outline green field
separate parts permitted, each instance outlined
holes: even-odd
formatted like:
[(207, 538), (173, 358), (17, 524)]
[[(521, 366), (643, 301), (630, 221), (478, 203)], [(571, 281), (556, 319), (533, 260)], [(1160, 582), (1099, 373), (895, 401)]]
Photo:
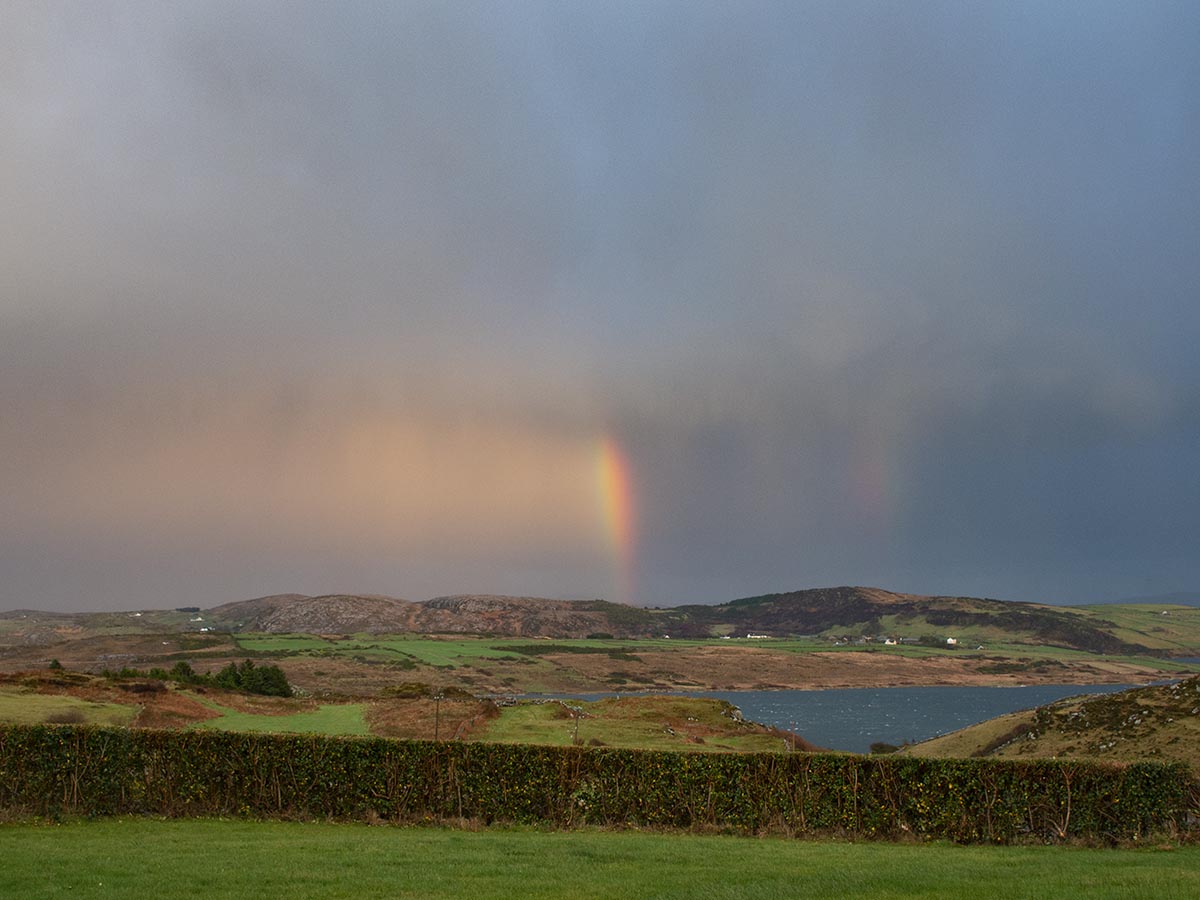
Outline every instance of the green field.
[(678, 641), (655, 639), (624, 640), (507, 638), (466, 637), (462, 638), (434, 638), (412, 635), (359, 635), (338, 639), (307, 635), (238, 634), (234, 637), (239, 647), (254, 652), (378, 659), (384, 661), (407, 661), (435, 667), (452, 668), (466, 665), (475, 666), (490, 660), (521, 660), (537, 665), (540, 656), (551, 653), (593, 652), (601, 654), (626, 651), (675, 650), (715, 643), (701, 640)]
[[(839, 644), (817, 639), (718, 639), (552, 639), (463, 637), (447, 639), (400, 635), (375, 636), (363, 635), (337, 639), (308, 635), (236, 634), (237, 645), (249, 652), (336, 656), (410, 662), (444, 668), (523, 658), (532, 663), (548, 654), (597, 653), (683, 652), (698, 647), (749, 647), (765, 651), (801, 654), (875, 652), (914, 659), (947, 655), (964, 658), (987, 656), (1038, 658), (1077, 662), (1112, 660), (1116, 657), (1047, 645), (1015, 643), (966, 634), (971, 629), (963, 629), (958, 649), (917, 645)], [(1145, 657), (1120, 657), (1169, 672), (1200, 667)], [(1175, 636), (1192, 627), (1191, 612), (1200, 624), (1200, 610), (1183, 609), (1172, 621)], [(1102, 607), (1113, 612), (1114, 621), (1126, 616), (1154, 625), (1153, 617), (1141, 610), (1126, 611), (1119, 607)], [(1185, 651), (1188, 645), (1163, 641), (1162, 645)]]
[(221, 717), (197, 723), (192, 727), (227, 731), (248, 732), (272, 732), (317, 733), (335, 735), (365, 735), (371, 733), (364, 717), (364, 706), (360, 703), (322, 705), (316, 709), (285, 715), (267, 715), (246, 713), (223, 706), (205, 698), (195, 697), (204, 705), (221, 713)]
[(82, 724), (113, 725), (121, 726), (130, 724), (137, 714), (137, 708), (129, 705), (95, 702), (70, 696), (41, 694), (31, 690), (4, 687), (0, 689), (0, 721), (22, 724), (37, 724), (50, 721), (75, 722)]
[[(526, 702), (502, 708), (499, 717), (490, 721), (472, 738), (501, 743), (521, 743), (566, 746), (574, 741), (626, 748), (759, 752), (776, 752), (783, 748), (782, 738), (749, 725), (743, 726), (721, 713), (721, 705), (714, 701), (694, 698), (668, 697), (641, 698), (628, 697), (623, 700), (567, 701), (569, 706), (585, 711), (577, 726), (566, 705), (556, 702)], [(316, 709), (286, 714), (254, 714), (232, 709), (202, 695), (192, 695), (194, 700), (219, 713), (221, 717), (198, 722), (190, 727), (237, 732), (309, 733), (333, 735), (363, 735), (371, 733), (365, 715), (367, 703), (324, 704)], [(426, 716), (432, 716), (432, 701), (425, 700)], [(45, 721), (34, 716), (29, 723)]]
[(504, 649), (505, 644), (528, 644), (528, 639), (489, 640), (478, 638), (452, 639), (445, 640), (419, 637), (397, 636), (358, 636), (341, 639), (331, 639), (309, 635), (258, 635), (240, 634), (236, 636), (237, 644), (245, 650), (354, 657), (358, 656), (396, 661), (407, 660), (434, 666), (455, 666), (488, 659), (519, 658), (520, 654)]
[[(523, 703), (503, 709), (500, 718), (490, 723), (485, 738), (488, 742), (539, 744), (567, 746), (576, 741), (624, 748), (758, 752), (779, 752), (784, 746), (780, 736), (747, 728), (745, 734), (738, 734), (736, 723), (721, 714), (718, 704), (705, 700), (665, 697), (643, 698), (627, 697), (623, 699), (609, 698), (593, 701), (569, 700), (564, 703)], [(568, 717), (567, 708), (579, 709), (584, 715), (576, 719)], [(720, 734), (708, 734), (710, 728)]]
[(463, 831), (354, 825), (198, 820), (154, 821), (129, 819), (50, 825), (0, 825), (0, 896), (28, 898), (127, 896), (131, 897), (460, 898), (657, 898), (712, 898), (716, 900), (855, 897), (990, 898), (1179, 898), (1200, 896), (1200, 847), (1165, 849), (1106, 849), (803, 842), (785, 839), (622, 832)]
[(1112, 632), (1120, 639), (1158, 649), (1193, 654), (1200, 643), (1200, 607), (1193, 607), (1164, 604), (1159, 605), (1143, 604), (1106, 604), (1100, 605), (1075, 607), (1080, 611), (1099, 619), (1111, 622), (1117, 626)]

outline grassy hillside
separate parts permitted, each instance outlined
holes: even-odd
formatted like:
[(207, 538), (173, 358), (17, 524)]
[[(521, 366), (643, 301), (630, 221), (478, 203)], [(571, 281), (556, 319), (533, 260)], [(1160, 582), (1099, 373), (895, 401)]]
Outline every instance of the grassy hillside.
[(145, 670), (186, 661), (198, 672), (213, 672), (246, 658), (261, 659), (282, 667), (291, 683), (310, 695), (372, 695), (404, 681), (459, 688), (476, 695), (602, 691), (718, 690), (933, 685), (1014, 685), (1036, 683), (1140, 683), (1167, 675), (1200, 672), (1200, 665), (1147, 656), (1115, 656), (1040, 644), (960, 639), (959, 646), (838, 642), (825, 638), (783, 639), (554, 639), (408, 635), (327, 636), (243, 634), (231, 635), (161, 634), (66, 641), (51, 648), (29, 647), (0, 652), (0, 671), (44, 669), (54, 657), (73, 670), (97, 672), (114, 666), (113, 660)]
[(66, 694), (44, 694), (27, 687), (5, 685), (0, 687), (0, 721), (22, 724), (35, 724), (49, 722), (106, 725), (130, 725), (139, 711), (135, 707), (124, 704), (92, 700)]
[(1200, 652), (1200, 607), (1179, 605), (1106, 604), (1076, 607), (1080, 612), (1093, 617), (1120, 640), (1137, 643), (1153, 649), (1174, 653), (1195, 655)]
[(345, 594), (314, 597), (290, 594), (230, 603), (208, 610), (145, 611), (126, 613), (61, 614), (20, 611), (0, 614), (0, 645), (49, 646), (66, 641), (156, 633), (193, 633), (211, 641), (229, 632), (297, 633), (326, 635), (449, 634), (501, 637), (577, 639), (604, 636), (626, 639), (722, 637), (758, 633), (777, 637), (953, 637), (977, 643), (1005, 641), (1126, 655), (1152, 651), (1200, 650), (1200, 636), (1195, 607), (1115, 604), (1086, 607), (1062, 607), (980, 598), (903, 594), (870, 587), (834, 587), (761, 595), (718, 604), (646, 609), (601, 601), (575, 601), (487, 595), (444, 597), (416, 603), (387, 597)]
[(277, 714), (245, 712), (210, 701), (206, 704), (219, 713), (219, 717), (199, 722), (193, 727), (235, 731), (264, 732), (284, 732), (362, 735), (369, 734), (370, 730), (364, 716), (363, 704), (355, 703), (323, 704), (296, 712)]
[[(373, 694), (401, 681), (419, 681), (486, 695), (536, 692), (714, 690), (918, 685), (1139, 682), (1200, 669), (1170, 658), (1200, 655), (1200, 607), (1117, 604), (1067, 608), (975, 598), (899, 594), (874, 588), (840, 587), (750, 597), (712, 606), (697, 605), (647, 610), (598, 601), (568, 601), (471, 595), (414, 603), (382, 597), (281, 595), (226, 605), (220, 612), (197, 610), (66, 615), (24, 611), (0, 615), (0, 672), (43, 668), (56, 657), (71, 669), (96, 672), (128, 665), (144, 669), (186, 661), (200, 672), (210, 672), (241, 658), (268, 658), (281, 665), (292, 682), (309, 693)], [(220, 631), (238, 617), (262, 623), (266, 631)], [(286, 624), (310, 631), (286, 632)]]
[(1104, 653), (1137, 654), (1147, 647), (1127, 628), (1124, 637), (1114, 634), (1111, 624), (1093, 611), (990, 599), (899, 594), (875, 588), (841, 587), (764, 595), (712, 606), (686, 606), (663, 611), (663, 621), (681, 635), (706, 636), (715, 633), (765, 632), (774, 636), (797, 635), (851, 635), (904, 637), (939, 636), (979, 643), (1001, 640), (1051, 645)]
[(654, 749), (691, 749), (715, 751), (779, 752), (791, 743), (804, 750), (812, 747), (803, 739), (741, 720), (732, 707), (721, 701), (674, 697), (627, 697), (587, 701), (571, 700), (563, 702), (525, 703), (505, 709), (483, 735), (484, 739), (497, 742), (569, 745), (574, 742), (597, 746)]
[(744, 720), (727, 703), (718, 700), (676, 697), (630, 697), (588, 701), (524, 701), (502, 707), (451, 691), (437, 700), (427, 685), (396, 686), (387, 696), (331, 701), (249, 695), (210, 688), (202, 690), (144, 679), (117, 681), (74, 673), (32, 673), (0, 680), (0, 721), (27, 724), (65, 722), (169, 728), (200, 728), (232, 731), (310, 733), (337, 735), (373, 734), (385, 737), (567, 745), (576, 742), (594, 746), (722, 752), (780, 751), (787, 741), (803, 750), (810, 747), (803, 739)]
[(1091, 698), (1069, 698), (1047, 706), (1007, 715), (905, 749), (910, 755), (950, 757), (992, 756), (1013, 758), (1080, 757), (1126, 761), (1150, 759), (1187, 762), (1200, 774), (1200, 677), (1194, 677), (1175, 684), (1150, 686)]

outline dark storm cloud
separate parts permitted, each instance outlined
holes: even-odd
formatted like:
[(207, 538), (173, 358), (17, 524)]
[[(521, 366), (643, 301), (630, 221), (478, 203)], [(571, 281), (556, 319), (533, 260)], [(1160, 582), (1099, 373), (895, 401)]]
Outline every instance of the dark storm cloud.
[[(8, 3), (0, 40), (0, 256), (0, 496), (13, 512), (0, 548), (11, 605), (155, 604), (165, 593), (195, 603), (281, 589), (369, 589), (417, 597), (462, 589), (595, 595), (613, 590), (603, 543), (588, 520), (590, 447), (606, 431), (625, 443), (638, 496), (637, 586), (644, 602), (663, 603), (835, 583), (1061, 600), (1189, 588), (1200, 579), (1186, 537), (1197, 533), (1200, 285), (1200, 15), (1187, 3), (450, 4)], [(415, 515), (432, 521), (436, 548), (393, 521)], [(321, 524), (307, 532), (280, 524), (298, 517)], [(362, 543), (364, 522), (388, 539)]]

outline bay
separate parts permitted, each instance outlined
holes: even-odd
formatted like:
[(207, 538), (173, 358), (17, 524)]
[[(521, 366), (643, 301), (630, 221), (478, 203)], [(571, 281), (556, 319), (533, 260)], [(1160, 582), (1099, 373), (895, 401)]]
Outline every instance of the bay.
[[(738, 707), (747, 720), (794, 731), (820, 748), (867, 753), (872, 743), (883, 742), (896, 745), (928, 739), (1004, 714), (1040, 706), (1073, 695), (1110, 693), (1134, 687), (1130, 685), (1034, 685), (1013, 687), (963, 687), (959, 686), (691, 692), (679, 692), (686, 696), (722, 698)], [(582, 693), (559, 696), (587, 699), (620, 695)]]

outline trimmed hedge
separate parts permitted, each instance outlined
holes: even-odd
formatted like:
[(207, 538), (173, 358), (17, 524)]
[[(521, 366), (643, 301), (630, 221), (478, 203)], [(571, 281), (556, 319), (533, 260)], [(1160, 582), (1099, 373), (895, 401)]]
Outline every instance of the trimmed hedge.
[(1058, 761), (949, 760), (821, 754), (717, 754), (335, 737), (38, 725), (0, 725), (0, 809), (12, 814), (59, 815), (150, 814), (168, 816), (244, 815), (267, 817), (551, 823), (560, 826), (595, 824), (807, 834), (832, 833), (888, 838), (906, 834), (968, 842), (1091, 838), (1122, 840), (1183, 827), (1193, 796), (1189, 770), (1182, 764), (1143, 763), (1127, 765)]

